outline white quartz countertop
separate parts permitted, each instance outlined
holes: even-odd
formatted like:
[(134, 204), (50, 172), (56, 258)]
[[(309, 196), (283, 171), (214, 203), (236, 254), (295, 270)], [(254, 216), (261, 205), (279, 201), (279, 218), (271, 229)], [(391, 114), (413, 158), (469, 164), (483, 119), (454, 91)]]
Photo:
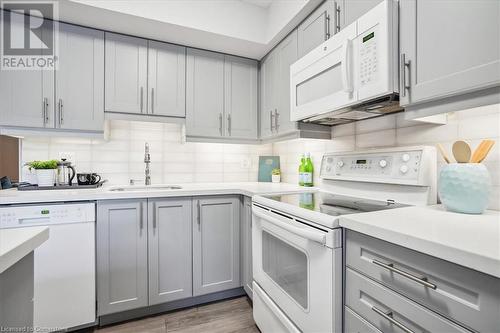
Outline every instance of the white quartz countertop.
[[(234, 194), (250, 196), (257, 194), (291, 193), (315, 190), (315, 188), (307, 188), (292, 184), (282, 183), (272, 183), (245, 182), (241, 183), (185, 183), (167, 184), (170, 185), (178, 185), (182, 187), (181, 189), (169, 190), (154, 188), (161, 185), (153, 185), (146, 190), (142, 189), (143, 185), (134, 185), (137, 190), (129, 191), (110, 191), (112, 189), (120, 186), (106, 186), (101, 188), (95, 189), (61, 190), (49, 190), (19, 191), (16, 189), (12, 189), (0, 191), (0, 205), (5, 204), (19, 204), (48, 202), (79, 201), (136, 198), (172, 197), (187, 196), (215, 195)], [(129, 188), (133, 188), (133, 186), (123, 186)]]
[(42, 244), (49, 238), (49, 227), (31, 227), (29, 228), (0, 229), (0, 274), (6, 270)]
[(340, 226), (352, 230), (436, 257), (491, 275), (500, 278), (500, 211), (487, 211), (481, 215), (460, 214), (446, 211), (444, 207), (440, 205), (424, 207), (409, 207), (343, 216), (340, 220)]

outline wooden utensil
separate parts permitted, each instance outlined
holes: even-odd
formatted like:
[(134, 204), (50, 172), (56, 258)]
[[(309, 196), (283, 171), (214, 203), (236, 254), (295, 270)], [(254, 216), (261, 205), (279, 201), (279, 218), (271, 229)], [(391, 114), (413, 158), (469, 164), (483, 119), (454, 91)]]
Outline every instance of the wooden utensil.
[(447, 154), (442, 145), (438, 143), (437, 145), (438, 149), (440, 152), (443, 158), (446, 162), (447, 163), (449, 164), (450, 162), (450, 160)]
[(476, 149), (473, 154), (470, 161), (472, 163), (481, 163), (487, 156), (493, 146), (495, 142), (492, 140), (483, 140)]
[(457, 141), (453, 144), (452, 151), (455, 158), (458, 163), (467, 163), (470, 161), (471, 155), (471, 150), (469, 145), (464, 141)]

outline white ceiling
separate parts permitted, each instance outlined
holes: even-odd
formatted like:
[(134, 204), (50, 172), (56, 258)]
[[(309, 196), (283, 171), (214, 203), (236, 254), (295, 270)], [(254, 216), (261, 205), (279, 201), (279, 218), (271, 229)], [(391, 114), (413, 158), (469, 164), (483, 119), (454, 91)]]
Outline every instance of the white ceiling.
[(260, 60), (270, 50), (323, 0), (59, 0), (59, 17), (63, 21), (126, 34), (232, 54)]

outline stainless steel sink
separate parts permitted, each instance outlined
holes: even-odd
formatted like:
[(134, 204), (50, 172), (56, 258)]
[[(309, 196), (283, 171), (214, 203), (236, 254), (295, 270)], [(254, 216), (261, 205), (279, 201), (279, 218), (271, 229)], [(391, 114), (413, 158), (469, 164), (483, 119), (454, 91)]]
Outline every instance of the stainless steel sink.
[(116, 192), (122, 192), (141, 191), (156, 191), (171, 190), (175, 190), (182, 189), (182, 187), (177, 185), (159, 185), (139, 186), (132, 185), (130, 186), (117, 187), (109, 189), (109, 191)]

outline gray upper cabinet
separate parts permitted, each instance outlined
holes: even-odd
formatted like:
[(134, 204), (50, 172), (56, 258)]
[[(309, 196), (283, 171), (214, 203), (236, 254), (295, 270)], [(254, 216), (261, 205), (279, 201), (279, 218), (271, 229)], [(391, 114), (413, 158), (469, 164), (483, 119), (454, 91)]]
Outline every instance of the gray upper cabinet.
[(147, 269), (148, 259), (147, 252), (148, 240), (147, 211), (146, 200), (134, 200), (99, 201), (97, 207), (97, 280), (98, 316), (142, 307), (148, 305), (148, 278)]
[(186, 47), (152, 41), (148, 41), (148, 114), (155, 115), (185, 118), (185, 105)]
[(225, 95), (224, 93), (225, 106), (224, 110), (226, 122), (225, 135), (232, 138), (257, 139), (257, 61), (231, 56), (225, 56), (225, 61), (224, 65), (225, 71)]
[(105, 111), (140, 114), (146, 112), (147, 108), (147, 82), (148, 60), (148, 51), (147, 47), (148, 41), (144, 39), (110, 33), (106, 33), (105, 38)]
[(223, 196), (195, 199), (193, 207), (193, 286), (195, 296), (240, 287), (240, 255), (239, 228), (240, 200), (238, 196)]
[(338, 17), (336, 11), (336, 1), (328, 0), (322, 4), (305, 20), (298, 26), (298, 58), (300, 58), (332, 36), (336, 31), (336, 23)]
[(267, 55), (265, 59), (261, 62), (260, 69), (260, 123), (260, 138), (268, 138), (272, 136), (274, 131), (274, 106), (276, 105), (275, 100), (277, 97), (277, 86), (276, 82), (278, 75), (277, 54), (274, 50)]
[(153, 305), (180, 299), (192, 296), (192, 220), (191, 199), (172, 198), (170, 199), (153, 199), (148, 201), (148, 236), (149, 270), (149, 304)]
[(400, 10), (400, 29), (401, 75), (402, 86), (400, 96), (401, 104), (405, 106), (412, 106), (500, 85), (499, 67), (500, 63), (500, 2), (487, 0), (450, 2), (445, 1), (406, 0), (399, 2)]
[(250, 298), (253, 298), (253, 291), (252, 283), (253, 279), (252, 262), (252, 219), (251, 198), (244, 196), (241, 214), (241, 254), (242, 264), (241, 262), (242, 281), (243, 287), (245, 291)]
[(77, 130), (102, 131), (104, 124), (104, 32), (72, 25), (59, 23), (59, 66), (55, 76), (56, 88), (56, 97), (53, 106), (55, 110), (57, 128)]
[(186, 132), (188, 136), (215, 137), (219, 137), (223, 135), (223, 131), (225, 121), (224, 116), (224, 55), (217, 53), (195, 49), (187, 49), (186, 108)]
[(341, 21), (343, 21), (342, 28), (352, 23), (367, 12), (378, 4), (384, 0), (343, 0), (338, 3), (342, 6), (340, 10)]

